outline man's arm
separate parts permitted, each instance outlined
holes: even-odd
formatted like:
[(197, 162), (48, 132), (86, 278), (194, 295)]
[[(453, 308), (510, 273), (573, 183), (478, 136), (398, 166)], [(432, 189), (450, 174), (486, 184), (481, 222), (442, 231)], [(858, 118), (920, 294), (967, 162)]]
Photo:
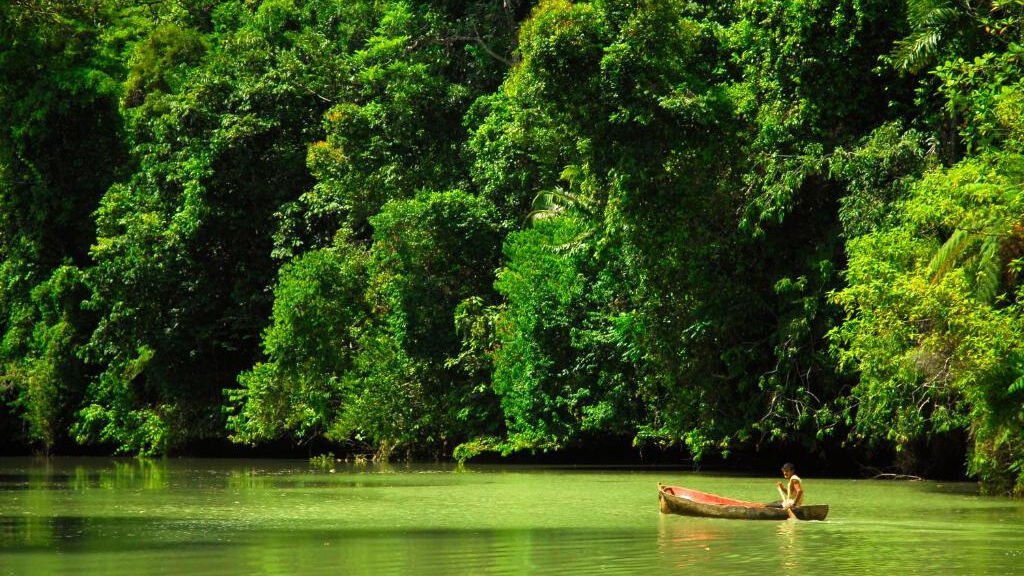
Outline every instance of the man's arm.
[(780, 482), (776, 482), (777, 489), (779, 493), (781, 499), (781, 503), (782, 507), (786, 508), (788, 500), (786, 493), (782, 483)]

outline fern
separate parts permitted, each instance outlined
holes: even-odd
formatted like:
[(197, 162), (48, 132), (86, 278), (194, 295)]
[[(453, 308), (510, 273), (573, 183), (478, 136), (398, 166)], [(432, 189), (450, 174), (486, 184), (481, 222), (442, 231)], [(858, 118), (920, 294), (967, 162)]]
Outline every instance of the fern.
[(928, 273), (933, 283), (938, 283), (955, 265), (960, 255), (964, 252), (971, 242), (973, 238), (968, 232), (962, 229), (957, 229), (953, 233), (938, 250), (932, 258), (928, 267)]
[(1000, 250), (999, 235), (989, 234), (982, 246), (975, 281), (974, 290), (976, 299), (981, 302), (991, 303), (995, 298), (999, 285), (1002, 269), (1002, 264), (999, 254)]
[(931, 258), (928, 267), (928, 275), (932, 283), (938, 283), (954, 266), (973, 272), (972, 290), (977, 301), (991, 304), (995, 300), (1003, 273), (1003, 262), (1000, 254), (1002, 241), (1007, 235), (1008, 223), (997, 216), (989, 219), (980, 231), (969, 231), (963, 228), (956, 229)]

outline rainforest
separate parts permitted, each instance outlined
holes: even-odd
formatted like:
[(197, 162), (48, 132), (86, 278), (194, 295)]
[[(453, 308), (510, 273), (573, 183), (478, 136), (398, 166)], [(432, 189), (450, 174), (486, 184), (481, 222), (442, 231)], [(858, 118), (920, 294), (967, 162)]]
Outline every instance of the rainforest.
[(935, 446), (957, 444), (960, 470), (994, 494), (1024, 491), (1024, 0), (264, 0), (6, 0), (0, 4), (0, 424), (6, 452), (176, 454), (205, 443), (258, 447), (281, 442), (392, 457), (467, 459), (625, 446), (632, 450), (675, 450), (690, 462), (778, 448), (829, 459), (842, 450), (875, 450), (907, 473), (921, 472)]

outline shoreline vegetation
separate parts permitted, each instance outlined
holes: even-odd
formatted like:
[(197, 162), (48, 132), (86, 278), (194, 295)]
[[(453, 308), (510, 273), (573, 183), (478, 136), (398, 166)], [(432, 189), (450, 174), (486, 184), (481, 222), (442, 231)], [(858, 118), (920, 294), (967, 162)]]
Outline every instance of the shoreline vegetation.
[(937, 454), (991, 493), (1024, 495), (1024, 10), (1022, 0), (770, 0), (707, 2), (676, 0), (429, 0), (16, 0), (0, 4), (0, 427), (8, 452), (162, 455), (281, 446), (392, 458), (480, 459), (591, 451), (671, 454), (686, 462), (769, 460), (786, 453), (835, 471), (862, 462), (894, 477), (931, 476)]

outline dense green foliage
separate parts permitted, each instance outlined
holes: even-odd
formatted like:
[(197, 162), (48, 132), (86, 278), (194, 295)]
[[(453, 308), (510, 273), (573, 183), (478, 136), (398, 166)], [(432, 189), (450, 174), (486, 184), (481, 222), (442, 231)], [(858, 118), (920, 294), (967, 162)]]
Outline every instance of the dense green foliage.
[(1024, 361), (1021, 275), (1024, 271), (1024, 76), (1020, 68), (1024, 1), (759, 0), (710, 3), (669, 0), (540, 1), (162, 0), (154, 2), (21, 0), (0, 5), (0, 138), (0, 430), (44, 452), (76, 443), (132, 453), (163, 453), (218, 438), (242, 443), (330, 441), (361, 452), (472, 455), (619, 443), (685, 447), (693, 458), (774, 444), (817, 453), (836, 443), (910, 451), (951, 432), (969, 441), (967, 469), (994, 490), (1024, 490)]

